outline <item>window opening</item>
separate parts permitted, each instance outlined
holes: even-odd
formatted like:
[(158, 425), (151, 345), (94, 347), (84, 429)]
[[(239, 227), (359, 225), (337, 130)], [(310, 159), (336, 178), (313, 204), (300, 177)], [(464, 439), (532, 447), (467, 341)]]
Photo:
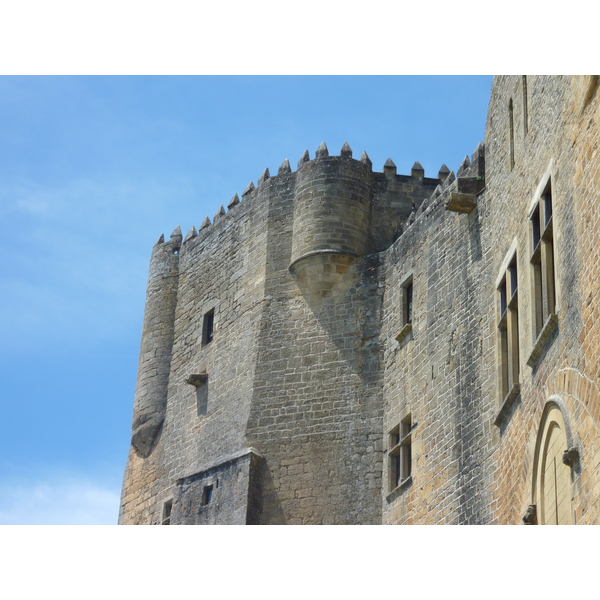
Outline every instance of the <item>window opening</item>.
[(528, 131), (528, 124), (529, 119), (528, 106), (528, 101), (527, 80), (527, 76), (523, 75), (522, 78), (523, 107), (523, 119), (524, 135), (527, 135)]
[(539, 204), (534, 210), (531, 217), (532, 231), (533, 247), (535, 252), (537, 248), (541, 238), (540, 231), (541, 233), (540, 219), (539, 208)]
[(402, 480), (408, 479), (411, 475), (412, 471), (411, 467), (412, 463), (412, 451), (411, 428), (411, 418), (409, 414), (401, 423), (401, 431), (402, 437), (400, 442), (401, 446), (402, 466)]
[(412, 471), (412, 430), (411, 415), (408, 415), (390, 432), (389, 437), (390, 450), (388, 455), (389, 457), (389, 484), (390, 492), (394, 490), (406, 482), (410, 478)]
[(402, 343), (412, 331), (413, 311), (413, 279), (411, 274), (401, 285), (401, 322), (402, 326), (399, 333), (396, 336), (396, 340), (400, 343)]
[(202, 501), (202, 505), (206, 505), (210, 504), (212, 500), (213, 490), (213, 485), (208, 485), (204, 487), (203, 492)]
[(544, 205), (544, 226), (547, 227), (550, 222), (552, 215), (552, 200), (551, 187), (550, 183), (549, 183), (543, 195)]
[(501, 401), (505, 400), (509, 394), (515, 394), (518, 390), (520, 372), (519, 353), (519, 330), (517, 257), (516, 252), (511, 259), (498, 288), (499, 306), (499, 314), (498, 329), (500, 353), (500, 391)]
[(202, 344), (206, 345), (213, 341), (214, 333), (214, 308), (204, 315), (203, 323)]
[(533, 270), (534, 290), (533, 294), (535, 315), (534, 321), (535, 327), (535, 338), (539, 335), (545, 323), (551, 315), (555, 314), (556, 306), (554, 264), (553, 219), (553, 205), (551, 181), (548, 181), (543, 193), (532, 214), (531, 219), (533, 250), (531, 260)]
[(512, 170), (514, 166), (514, 130), (513, 107), (512, 97), (509, 102), (509, 169)]
[(406, 310), (405, 311), (405, 324), (412, 324), (413, 310), (413, 286), (412, 281), (404, 288)]
[(165, 502), (163, 506), (163, 510), (162, 525), (170, 525), (170, 520), (172, 509), (173, 500), (171, 499), (166, 502)]

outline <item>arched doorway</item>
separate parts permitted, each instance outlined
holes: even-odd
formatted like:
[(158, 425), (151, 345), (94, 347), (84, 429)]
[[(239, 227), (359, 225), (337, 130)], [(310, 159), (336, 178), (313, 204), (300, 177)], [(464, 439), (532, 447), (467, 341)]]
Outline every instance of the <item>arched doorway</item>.
[(552, 400), (547, 403), (542, 416), (535, 449), (532, 494), (535, 507), (537, 524), (557, 525), (566, 524), (574, 524), (572, 505), (571, 480), (571, 467), (565, 454), (571, 446), (570, 441), (571, 435), (562, 409), (557, 401)]

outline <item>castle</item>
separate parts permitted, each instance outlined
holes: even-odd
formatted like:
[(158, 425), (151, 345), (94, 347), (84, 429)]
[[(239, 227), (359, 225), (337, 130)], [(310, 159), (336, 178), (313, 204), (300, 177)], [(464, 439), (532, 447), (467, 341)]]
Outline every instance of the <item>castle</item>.
[(161, 235), (152, 252), (133, 415), (132, 440), (124, 478), (119, 523), (128, 524), (586, 524), (600, 523), (600, 212), (600, 100), (598, 76), (503, 76), (494, 78), (484, 140), (454, 173), (443, 165), (436, 177), (426, 177), (419, 163), (403, 176), (389, 159), (378, 173), (365, 153), (357, 159), (346, 143), (334, 157), (323, 143), (312, 160), (306, 151), (294, 172), (286, 159), (274, 177), (267, 170), (239, 196), (184, 237), (178, 227), (167, 241)]

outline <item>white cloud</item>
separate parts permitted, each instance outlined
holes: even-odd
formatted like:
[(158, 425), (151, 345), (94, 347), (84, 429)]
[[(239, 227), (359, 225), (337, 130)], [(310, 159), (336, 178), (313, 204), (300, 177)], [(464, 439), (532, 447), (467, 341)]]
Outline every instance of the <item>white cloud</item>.
[(68, 480), (70, 481), (48, 481), (12, 484), (6, 482), (0, 483), (0, 525), (112, 525), (117, 523), (120, 497), (120, 490), (110, 489), (92, 481)]

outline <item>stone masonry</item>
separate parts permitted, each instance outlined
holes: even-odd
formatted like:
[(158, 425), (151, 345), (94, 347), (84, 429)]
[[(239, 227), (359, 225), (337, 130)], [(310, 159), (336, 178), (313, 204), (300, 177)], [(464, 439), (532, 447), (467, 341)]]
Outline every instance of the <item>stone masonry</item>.
[(167, 241), (161, 235), (152, 252), (133, 417), (132, 441), (124, 478), (119, 522), (123, 524), (515, 524), (599, 523), (600, 409), (600, 229), (598, 211), (600, 181), (598, 77), (508, 76), (494, 79), (484, 140), (453, 173), (444, 164), (435, 178), (428, 178), (417, 161), (409, 175), (398, 175), (391, 159), (376, 173), (366, 153), (356, 159), (347, 143), (336, 157), (322, 143), (312, 160), (306, 151), (294, 172), (286, 159), (275, 176), (266, 170), (256, 182), (184, 237), (178, 227)]

